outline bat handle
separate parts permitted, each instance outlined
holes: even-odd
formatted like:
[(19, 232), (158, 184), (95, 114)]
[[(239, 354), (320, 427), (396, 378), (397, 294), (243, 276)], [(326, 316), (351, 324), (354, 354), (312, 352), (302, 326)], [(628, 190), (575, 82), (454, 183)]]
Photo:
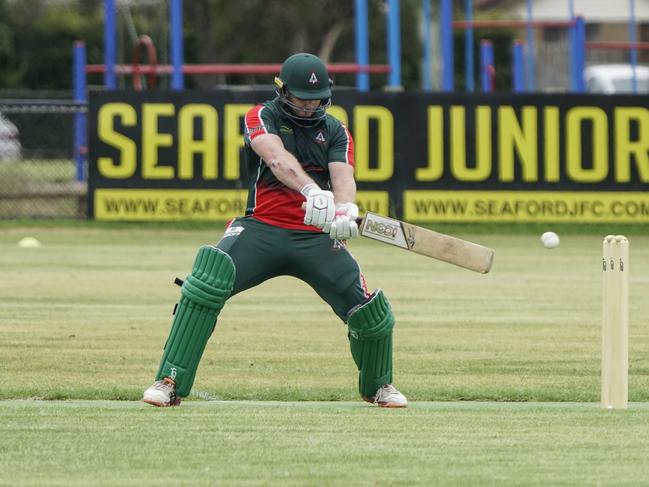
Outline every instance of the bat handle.
[[(363, 217), (359, 217), (355, 219), (355, 220), (358, 226), (360, 226), (361, 225), (363, 221)], [(303, 210), (307, 209), (306, 208), (306, 203), (302, 203), (301, 208)]]

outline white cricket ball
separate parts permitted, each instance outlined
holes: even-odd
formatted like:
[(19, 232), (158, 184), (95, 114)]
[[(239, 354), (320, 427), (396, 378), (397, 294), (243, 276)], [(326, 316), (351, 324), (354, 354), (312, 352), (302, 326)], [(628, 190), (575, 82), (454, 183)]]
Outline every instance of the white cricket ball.
[(556, 233), (552, 232), (546, 232), (542, 234), (540, 239), (545, 248), (551, 249), (555, 248), (559, 245), (560, 241), (559, 237)]

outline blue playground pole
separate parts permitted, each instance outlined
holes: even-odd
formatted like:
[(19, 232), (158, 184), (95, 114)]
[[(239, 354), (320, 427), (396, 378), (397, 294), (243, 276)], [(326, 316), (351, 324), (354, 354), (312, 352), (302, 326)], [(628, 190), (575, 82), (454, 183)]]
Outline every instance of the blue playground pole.
[[(580, 74), (577, 70), (577, 65), (576, 61), (577, 53), (578, 45), (577, 47), (576, 28), (576, 24), (572, 24), (569, 29), (570, 47), (570, 90), (574, 92), (577, 91), (578, 81)], [(575, 22), (574, 16), (570, 16), (571, 20)]]
[(173, 68), (171, 80), (171, 88), (174, 90), (182, 90), (184, 87), (184, 76), (183, 71), (184, 57), (183, 48), (184, 44), (183, 39), (183, 16), (182, 12), (183, 0), (171, 0), (170, 9), (170, 24), (171, 28), (170, 37), (170, 41), (171, 61)]
[(573, 92), (581, 93), (585, 91), (584, 73), (583, 75), (585, 64), (585, 27), (583, 17), (572, 17), (574, 25), (570, 27), (570, 47), (571, 51), (570, 56), (571, 60), (570, 67), (570, 87)]
[(116, 17), (115, 0), (104, 0), (105, 13), (104, 34), (104, 63), (105, 67), (104, 76), (104, 84), (106, 89), (115, 89), (117, 84), (115, 71), (116, 57)]
[(632, 45), (630, 52), (630, 61), (632, 68), (632, 93), (637, 94), (637, 69), (638, 56), (636, 43), (637, 41), (637, 30), (635, 10), (635, 0), (629, 0), (629, 16), (628, 31), (629, 41)]
[(474, 73), (474, 31), (472, 23), (473, 21), (473, 7), (472, 0), (464, 0), (465, 18), (468, 24), (465, 30), (465, 67), (466, 91), (473, 92), (475, 88)]
[(585, 22), (583, 16), (577, 16), (575, 19), (575, 37), (573, 67), (575, 79), (574, 78), (575, 86), (575, 91), (582, 94), (585, 90), (585, 83), (584, 76), (586, 49)]
[[(367, 0), (355, 0), (355, 40), (356, 64), (365, 66), (369, 64), (369, 48), (368, 21)], [(356, 74), (356, 86), (358, 90), (364, 92), (369, 91), (369, 73), (359, 73)]]
[(524, 67), (524, 50), (522, 41), (517, 38), (514, 42), (512, 55), (513, 63), (513, 88), (514, 92), (522, 92), (525, 90)]
[(536, 91), (536, 72), (535, 49), (534, 30), (531, 22), (533, 21), (532, 6), (532, 0), (527, 0), (526, 4), (527, 12), (527, 46), (528, 50), (527, 55), (527, 83), (528, 91)]
[(492, 92), (494, 87), (494, 73), (495, 75), (493, 45), (491, 41), (487, 40), (482, 40), (480, 45), (481, 49), (481, 79), (482, 91), (486, 93)]
[(573, 23), (569, 29), (570, 60), (570, 91), (576, 91), (577, 79), (578, 74), (575, 68), (576, 44), (575, 27), (574, 23), (575, 19), (574, 10), (574, 0), (568, 0), (568, 15)]
[(401, 56), (400, 33), (400, 0), (388, 0), (388, 42), (389, 64), (391, 68), (389, 75), (389, 81), (388, 85), (391, 87), (401, 87)]
[(441, 0), (440, 11), (440, 40), (442, 55), (442, 91), (454, 91), (454, 60), (453, 51), (452, 0)]
[[(78, 105), (86, 104), (86, 49), (84, 41), (76, 41), (73, 45), (73, 88), (74, 100)], [(85, 163), (87, 152), (87, 142), (86, 127), (87, 121), (85, 112), (76, 112), (74, 116), (74, 155), (76, 166), (76, 181), (85, 181)]]
[(424, 41), (422, 67), (423, 71), (422, 82), (422, 89), (425, 91), (432, 91), (432, 54), (430, 45), (431, 37), (430, 29), (431, 17), (431, 13), (430, 0), (422, 0), (423, 33)]

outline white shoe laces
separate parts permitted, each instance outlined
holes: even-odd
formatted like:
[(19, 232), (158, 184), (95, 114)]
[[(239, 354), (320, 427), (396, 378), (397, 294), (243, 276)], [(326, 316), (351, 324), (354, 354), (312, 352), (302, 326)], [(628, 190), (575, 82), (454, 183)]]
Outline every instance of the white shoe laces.
[(168, 395), (171, 399), (175, 394), (175, 385), (172, 381), (164, 380), (164, 379), (155, 382), (151, 387), (152, 388), (160, 391)]
[(377, 392), (375, 396), (375, 401), (373, 401), (378, 403), (379, 399), (384, 400), (386, 399), (393, 394), (397, 392), (395, 388), (390, 384), (386, 384), (378, 389)]

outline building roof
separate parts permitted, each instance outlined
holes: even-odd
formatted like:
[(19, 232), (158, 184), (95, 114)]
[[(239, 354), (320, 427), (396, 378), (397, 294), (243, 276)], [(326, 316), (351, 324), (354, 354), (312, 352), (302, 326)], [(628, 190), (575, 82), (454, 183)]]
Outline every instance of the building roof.
[[(630, 12), (629, 0), (572, 0), (575, 14), (583, 16), (587, 22), (629, 22)], [(532, 12), (535, 20), (553, 20), (568, 19), (570, 15), (570, 0), (533, 0)], [(649, 22), (649, 0), (635, 0), (635, 14), (637, 22)], [(526, 0), (516, 2), (511, 11), (514, 16), (523, 19), (527, 17)]]

